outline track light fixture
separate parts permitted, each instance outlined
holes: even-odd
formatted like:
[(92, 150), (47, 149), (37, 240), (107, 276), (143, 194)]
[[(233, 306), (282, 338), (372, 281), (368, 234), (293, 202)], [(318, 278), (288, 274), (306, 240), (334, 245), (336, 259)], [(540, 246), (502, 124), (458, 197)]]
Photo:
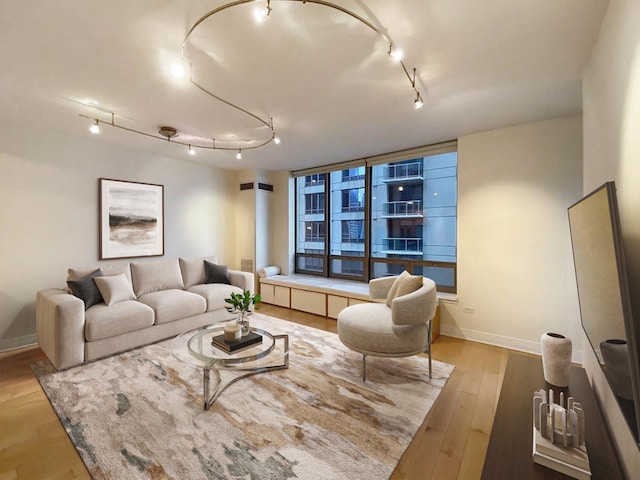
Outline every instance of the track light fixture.
[(266, 5), (267, 6), (263, 8), (259, 7), (254, 8), (254, 17), (258, 23), (262, 23), (263, 22), (270, 16), (272, 9), (270, 5), (271, 0), (267, 0)]
[[(281, 143), (280, 137), (275, 134), (272, 118), (266, 119), (238, 105), (215, 94), (194, 79), (193, 65), (188, 60), (186, 53), (190, 37), (201, 24), (211, 17), (228, 9), (250, 3), (256, 3), (256, 0), (237, 0), (222, 5), (204, 14), (190, 27), (185, 36), (182, 43), (181, 52), (183, 63), (172, 66), (171, 70), (174, 76), (179, 77), (188, 75), (188, 81), (199, 90), (213, 99), (226, 105), (252, 118), (268, 128), (269, 134), (264, 140), (252, 139), (237, 139), (233, 141), (223, 141), (224, 146), (217, 143), (215, 138), (200, 137), (202, 141), (188, 144), (175, 140), (179, 133), (174, 127), (161, 127), (157, 135), (127, 127), (116, 123), (116, 116), (114, 112), (109, 112), (90, 104), (86, 103), (88, 107), (98, 108), (102, 112), (111, 116), (110, 122), (104, 121), (81, 114), (82, 117), (91, 119), (95, 122), (90, 128), (91, 133), (100, 133), (100, 123), (116, 128), (141, 135), (187, 146), (190, 155), (194, 155), (196, 149), (220, 150), (237, 151), (236, 159), (240, 160), (242, 156), (242, 150), (250, 150), (263, 147), (272, 142), (277, 145)], [(271, 5), (272, 1), (293, 2), (304, 4), (313, 4), (330, 8), (349, 16), (375, 32), (389, 45), (388, 55), (396, 62), (400, 64), (416, 95), (414, 105), (417, 110), (424, 105), (420, 92), (416, 86), (416, 69), (410, 74), (403, 61), (403, 51), (395, 47), (393, 42), (386, 30), (383, 26), (377, 26), (356, 13), (344, 7), (325, 0), (265, 0), (265, 6), (254, 9), (256, 20), (262, 22), (270, 16), (273, 10)], [(244, 145), (240, 150), (237, 146), (238, 142)], [(199, 136), (189, 134), (191, 138)], [(236, 142), (236, 146), (228, 144)]]
[[(346, 8), (328, 1), (322, 0), (266, 0), (266, 8), (260, 9), (263, 20), (269, 16), (273, 10), (271, 6), (271, 1), (292, 2), (305, 4), (313, 4), (326, 7), (331, 8), (349, 16), (363, 24), (380, 36), (389, 46), (388, 54), (392, 57), (394, 61), (400, 64), (405, 74), (417, 96), (421, 98), (420, 93), (416, 86), (416, 69), (413, 67), (413, 76), (411, 76), (403, 61), (403, 52), (395, 47), (391, 38), (384, 27), (377, 27), (372, 23), (356, 13)], [(199, 26), (205, 21), (211, 17), (225, 10), (248, 3), (255, 3), (257, 0), (238, 0), (222, 5), (208, 12), (199, 18), (190, 28), (185, 36), (182, 45), (182, 55), (185, 59), (185, 52), (190, 37)], [(226, 100), (213, 94), (200, 85), (195, 83), (192, 78), (191, 82), (203, 91), (215, 99), (224, 103), (242, 112), (255, 118), (263, 123), (268, 124), (257, 116)]]
[[(95, 122), (89, 128), (92, 133), (100, 133), (100, 125), (106, 125), (118, 129), (156, 139), (163, 140), (176, 144), (188, 147), (188, 152), (191, 156), (196, 154), (196, 149), (238, 151), (237, 158), (241, 158), (241, 151), (236, 147), (227, 147), (221, 146), (217, 143), (215, 138), (207, 139), (201, 137), (203, 141), (207, 140), (211, 142), (210, 145), (186, 143), (175, 139), (179, 136), (178, 130), (170, 126), (160, 126), (158, 132), (159, 135), (152, 134), (124, 126), (116, 123), (116, 113), (110, 112), (100, 109), (104, 113), (108, 114), (112, 117), (110, 122), (103, 121), (80, 113), (81, 117), (89, 119)], [(280, 144), (280, 139), (274, 134), (269, 140), (258, 145), (245, 147), (242, 149), (249, 150), (259, 148), (272, 141), (276, 144)], [(274, 120), (270, 119), (271, 122), (270, 127), (273, 132), (272, 121)]]
[(389, 48), (388, 53), (390, 57), (391, 57), (393, 61), (398, 62), (402, 61), (404, 57), (404, 53), (402, 50), (394, 48), (393, 44), (389, 44)]
[(183, 79), (186, 75), (186, 69), (184, 65), (180, 63), (174, 63), (171, 67), (171, 72), (174, 77), (178, 79)]
[(98, 119), (94, 119), (95, 123), (92, 124), (89, 128), (90, 132), (93, 134), (99, 134), (101, 129), (100, 128)]

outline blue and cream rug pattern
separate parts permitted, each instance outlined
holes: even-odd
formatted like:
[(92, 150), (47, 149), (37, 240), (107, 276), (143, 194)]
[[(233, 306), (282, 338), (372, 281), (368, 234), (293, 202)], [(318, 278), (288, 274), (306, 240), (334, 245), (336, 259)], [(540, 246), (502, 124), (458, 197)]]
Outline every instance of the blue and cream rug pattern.
[(390, 476), (454, 368), (450, 365), (433, 361), (433, 378), (429, 380), (427, 358), (422, 356), (397, 359), (367, 357), (367, 382), (361, 380), (361, 356), (343, 346), (335, 334), (255, 313), (252, 317), (252, 325), (280, 334), (290, 334), (290, 369), (269, 372), (243, 379), (230, 386), (206, 412), (202, 407), (202, 371), (181, 362), (170, 353), (170, 340), (154, 344), (57, 373), (48, 360), (34, 364), (33, 369), (70, 438), (94, 479), (202, 479), (211, 480), (234, 479), (269, 480), (303, 479), (384, 479)]

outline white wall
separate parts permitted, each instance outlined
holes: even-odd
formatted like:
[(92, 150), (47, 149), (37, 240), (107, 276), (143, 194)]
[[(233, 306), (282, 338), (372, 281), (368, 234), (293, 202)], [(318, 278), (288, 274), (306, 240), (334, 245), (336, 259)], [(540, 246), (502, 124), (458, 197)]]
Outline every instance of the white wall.
[(294, 214), (294, 183), (289, 172), (272, 172), (270, 177), (274, 187), (273, 198), (271, 203), (270, 218), (270, 245), (272, 246), (269, 256), (269, 262), (273, 265), (279, 266), (283, 274), (294, 273), (294, 237), (295, 237), (293, 225), (290, 225), (289, 220)]
[[(237, 172), (232, 182), (233, 199), (235, 210), (235, 231), (231, 230), (227, 233), (232, 237), (235, 244), (235, 250), (236, 256), (229, 264), (229, 268), (240, 269), (240, 265), (241, 259), (245, 259), (252, 260), (254, 264), (254, 272), (256, 267), (256, 190), (257, 186), (256, 181), (256, 172), (253, 170), (243, 170)], [(254, 183), (254, 188), (245, 190), (240, 190), (240, 185), (245, 183)]]
[[(459, 139), (458, 230), (458, 303), (443, 303), (441, 331), (446, 334), (538, 353), (540, 336), (547, 331), (563, 333), (574, 340), (574, 358), (579, 361), (582, 347), (581, 331), (566, 209), (582, 197), (582, 121), (580, 116), (572, 116), (470, 135)], [(292, 183), (284, 173), (275, 182), (277, 187), (272, 216), (273, 247), (270, 257), (282, 267), (288, 258), (293, 269), (291, 230), (285, 223), (283, 212), (287, 205), (292, 212), (293, 192), (291, 188), (285, 199), (281, 185)], [(473, 314), (464, 312), (465, 306), (475, 309)]]
[[(272, 257), (274, 236), (281, 226), (282, 216), (286, 218), (286, 209), (279, 212), (274, 209), (275, 199), (280, 195), (286, 195), (286, 189), (280, 185), (275, 185), (273, 180), (278, 178), (279, 173), (270, 172), (259, 170), (241, 170), (236, 175), (235, 189), (236, 221), (236, 242), (237, 268), (239, 268), (241, 259), (251, 259), (254, 263), (254, 272), (269, 265), (278, 265)], [(274, 191), (263, 190), (258, 187), (259, 182), (274, 186)], [(253, 183), (253, 189), (239, 190), (239, 185), (243, 183)], [(256, 279), (255, 289), (258, 290), (258, 279)]]
[(258, 186), (259, 183), (271, 184), (268, 173), (261, 170), (256, 176), (256, 182), (255, 186), (256, 190), (256, 250), (255, 271), (263, 267), (270, 265), (270, 242), (269, 219), (272, 199), (274, 194), (270, 191), (261, 189)]
[(568, 336), (574, 343), (574, 359), (580, 361), (581, 333), (566, 208), (582, 197), (582, 141), (580, 116), (571, 116), (475, 134), (460, 138), (458, 144), (458, 304), (443, 303), (441, 332), (445, 334), (538, 353), (541, 334), (551, 331)]
[[(640, 314), (640, 3), (636, 0), (611, 0), (595, 47), (584, 77), (583, 88), (584, 132), (584, 194), (588, 193), (607, 181), (612, 180), (616, 183), (633, 309), (636, 323)], [(640, 453), (625, 422), (597, 361), (585, 338), (585, 368), (591, 379), (593, 387), (603, 408), (606, 420), (629, 478), (640, 478)]]
[(98, 194), (100, 177), (164, 185), (165, 226), (165, 258), (190, 257), (217, 254), (221, 262), (235, 260), (234, 238), (223, 226), (233, 223), (231, 195), (233, 172), (123, 149), (94, 140), (72, 140), (42, 130), (35, 134), (29, 129), (4, 125), (0, 133), (0, 350), (21, 346), (35, 341), (35, 297), (37, 290), (50, 287), (64, 287), (67, 267), (99, 265), (98, 256)]

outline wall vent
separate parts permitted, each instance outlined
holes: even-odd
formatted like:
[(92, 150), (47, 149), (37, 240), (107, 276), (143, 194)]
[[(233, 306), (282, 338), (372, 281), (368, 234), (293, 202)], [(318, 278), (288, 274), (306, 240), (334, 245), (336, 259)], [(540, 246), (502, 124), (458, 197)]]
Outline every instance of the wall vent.
[(253, 273), (254, 270), (253, 265), (253, 260), (251, 259), (241, 259), (241, 271), (246, 272)]

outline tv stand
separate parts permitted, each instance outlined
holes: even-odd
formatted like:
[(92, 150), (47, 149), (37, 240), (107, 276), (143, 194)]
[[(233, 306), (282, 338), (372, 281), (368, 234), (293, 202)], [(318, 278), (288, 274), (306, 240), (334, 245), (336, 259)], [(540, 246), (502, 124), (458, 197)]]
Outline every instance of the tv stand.
[[(482, 480), (530, 479), (565, 480), (570, 477), (533, 462), (532, 455), (533, 393), (545, 387), (541, 358), (527, 355), (513, 353), (509, 356), (483, 470)], [(586, 442), (592, 475), (592, 480), (611, 480), (624, 479), (607, 430), (585, 371), (581, 367), (571, 366), (569, 393), (576, 401), (581, 403), (585, 412), (586, 426)]]

